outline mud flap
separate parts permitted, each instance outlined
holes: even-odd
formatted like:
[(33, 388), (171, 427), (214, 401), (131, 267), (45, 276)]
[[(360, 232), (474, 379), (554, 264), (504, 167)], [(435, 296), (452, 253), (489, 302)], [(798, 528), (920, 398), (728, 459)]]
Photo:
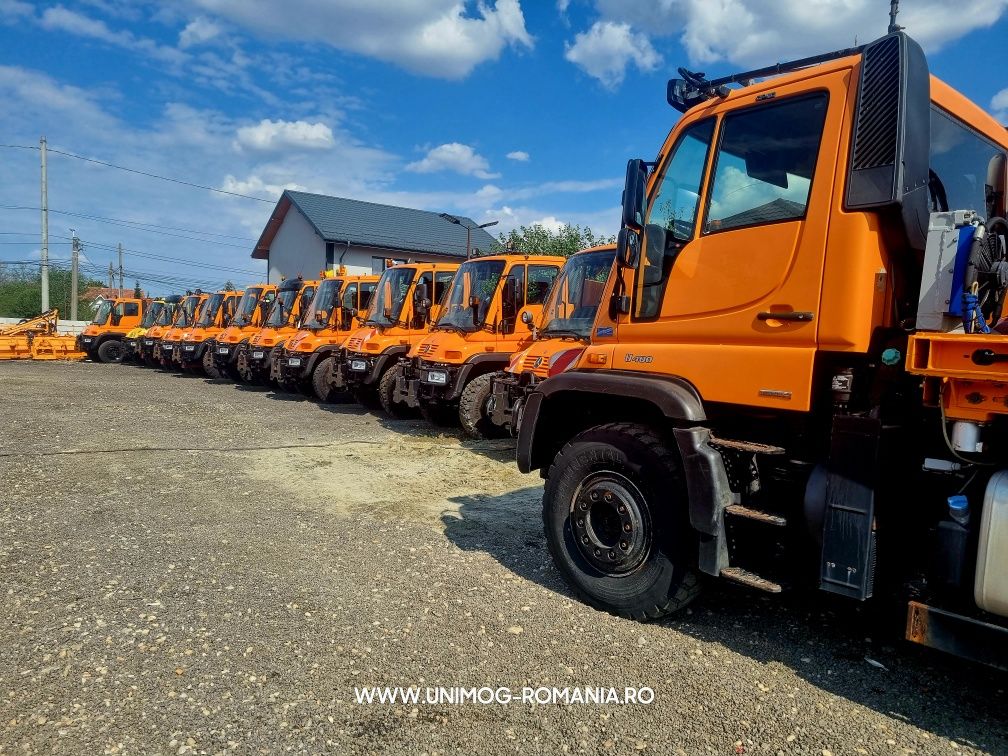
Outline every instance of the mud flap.
[(821, 590), (864, 601), (872, 596), (875, 569), (876, 545), (874, 526), (874, 509), (881, 424), (876, 418), (841, 416), (834, 419), (827, 476), (820, 581)]
[(676, 428), (674, 433), (683, 461), (689, 500), (689, 513), (691, 525), (700, 534), (699, 553), (699, 569), (706, 574), (718, 576), (729, 564), (724, 518), (725, 508), (734, 502), (734, 495), (730, 488), (722, 457), (709, 443), (711, 436), (710, 430), (704, 427)]

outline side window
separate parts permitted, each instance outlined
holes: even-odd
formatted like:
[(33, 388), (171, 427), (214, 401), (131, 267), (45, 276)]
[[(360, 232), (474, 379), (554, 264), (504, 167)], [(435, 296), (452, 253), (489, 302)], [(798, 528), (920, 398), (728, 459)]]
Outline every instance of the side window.
[(930, 121), (931, 125), (930, 186), (933, 211), (972, 210), (983, 216), (990, 215), (990, 210), (987, 206), (987, 173), (992, 160), (1005, 152), (944, 112), (932, 106)]
[(445, 296), (454, 278), (454, 271), (435, 272), (435, 282), (434, 295), (432, 298), (432, 303), (440, 303)]
[(310, 305), (315, 292), (315, 287), (305, 287), (300, 296), (298, 316), (300, 316), (306, 313)]
[(138, 303), (134, 302), (128, 302), (124, 304), (124, 309), (123, 314), (126, 316), (137, 316), (139, 313), (139, 307)]
[(525, 265), (513, 265), (508, 273), (503, 283), (501, 309), (501, 328), (504, 333), (513, 333), (517, 320), (518, 311), (525, 305)]
[(371, 299), (375, 291), (377, 286), (375, 282), (366, 282), (360, 284), (360, 293), (359, 310), (365, 310), (369, 307)]
[(704, 232), (711, 233), (755, 225), (796, 220), (805, 216), (828, 105), (828, 96), (824, 93), (747, 110), (724, 116)]
[(636, 275), (634, 317), (642, 319), (657, 317), (660, 308), (661, 293), (677, 253), (694, 235), (699, 207), (701, 186), (716, 120), (709, 118), (692, 125), (681, 135), (672, 149), (658, 182), (657, 192), (651, 201), (646, 233), (646, 248), (641, 255)]
[(544, 303), (551, 287), (559, 271), (558, 267), (543, 265), (528, 265), (526, 305), (540, 305)]
[(342, 297), (342, 307), (345, 309), (355, 311), (358, 309), (357, 304), (357, 283), (351, 283), (345, 287)]
[[(433, 302), (437, 300), (433, 298), (433, 274), (430, 272), (426, 272), (420, 275), (413, 290), (415, 296), (421, 286), (425, 287), (427, 294), (425, 296)], [(411, 302), (405, 304), (412, 309), (412, 322), (411, 327), (415, 329), (424, 327), (425, 319), (423, 309)]]

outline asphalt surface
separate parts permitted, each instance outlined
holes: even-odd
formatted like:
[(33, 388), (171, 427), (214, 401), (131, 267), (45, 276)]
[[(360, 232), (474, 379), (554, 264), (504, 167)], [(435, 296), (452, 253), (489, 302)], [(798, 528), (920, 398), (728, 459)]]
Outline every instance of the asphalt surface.
[[(801, 593), (776, 600), (716, 583), (676, 621), (646, 626), (596, 612), (571, 599), (546, 556), (540, 528), (540, 480), (516, 472), (508, 442), (473, 444), (417, 421), (389, 421), (349, 403), (324, 407), (296, 397), (125, 366), (0, 362), (0, 618), (0, 753), (217, 753), (221, 752), (470, 753), (905, 754), (1008, 753), (1008, 676), (903, 644), (898, 632), (853, 605)], [(531, 688), (650, 687), (655, 697), (650, 704), (358, 704), (353, 689), (367, 686)]]

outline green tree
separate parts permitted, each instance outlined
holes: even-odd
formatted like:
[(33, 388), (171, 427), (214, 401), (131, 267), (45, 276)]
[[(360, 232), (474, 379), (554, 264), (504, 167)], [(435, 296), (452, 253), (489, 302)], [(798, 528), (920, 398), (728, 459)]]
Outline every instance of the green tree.
[(537, 223), (530, 226), (522, 226), (498, 237), (496, 252), (507, 250), (519, 253), (569, 256), (583, 249), (604, 244), (615, 243), (615, 236), (596, 235), (590, 228), (567, 224), (555, 231)]
[[(0, 317), (30, 318), (39, 315), (41, 311), (41, 278), (37, 262), (30, 265), (16, 265), (0, 263)], [(50, 306), (59, 309), (61, 317), (69, 318), (70, 310), (71, 275), (69, 270), (55, 267), (51, 265), (49, 273), (49, 292)], [(78, 307), (78, 318), (89, 321), (94, 314), (89, 302), (79, 298)], [(83, 293), (88, 287), (103, 286), (102, 282), (89, 277), (81, 277), (79, 281), (78, 292)]]
[(223, 289), (226, 291), (235, 291), (237, 290), (235, 285), (230, 279), (225, 282)]
[(142, 298), (143, 294), (138, 280), (137, 282), (136, 280), (133, 294), (134, 298)]

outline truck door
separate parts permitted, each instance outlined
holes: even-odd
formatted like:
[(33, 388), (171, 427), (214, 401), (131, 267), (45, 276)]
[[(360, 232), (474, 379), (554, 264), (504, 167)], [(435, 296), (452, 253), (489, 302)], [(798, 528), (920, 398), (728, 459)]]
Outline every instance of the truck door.
[(623, 280), (633, 295), (631, 313), (622, 319), (612, 367), (680, 375), (694, 383), (705, 400), (797, 410), (809, 409), (825, 249), (839, 143), (847, 92), (847, 74), (840, 72), (819, 77), (813, 90), (807, 82), (783, 86), (774, 92), (751, 96), (750, 104), (728, 99), (711, 116), (685, 127), (652, 186), (644, 241), (637, 268)]

